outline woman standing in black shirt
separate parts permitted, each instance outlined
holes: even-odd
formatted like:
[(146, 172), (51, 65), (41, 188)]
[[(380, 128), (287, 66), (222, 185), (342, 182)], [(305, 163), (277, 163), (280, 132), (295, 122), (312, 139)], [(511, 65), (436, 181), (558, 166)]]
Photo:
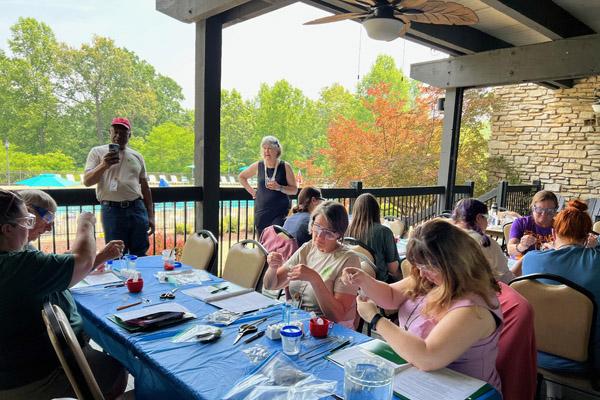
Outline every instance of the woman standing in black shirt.
[[(272, 136), (266, 136), (261, 140), (262, 161), (255, 162), (239, 174), (239, 181), (255, 200), (254, 209), (254, 222), (259, 238), (263, 229), (272, 225), (283, 225), (284, 220), (288, 213), (291, 205), (288, 195), (295, 195), (298, 190), (291, 164), (279, 159), (282, 153), (282, 147), (278, 139)], [(248, 179), (257, 175), (257, 188), (255, 189), (249, 184)]]

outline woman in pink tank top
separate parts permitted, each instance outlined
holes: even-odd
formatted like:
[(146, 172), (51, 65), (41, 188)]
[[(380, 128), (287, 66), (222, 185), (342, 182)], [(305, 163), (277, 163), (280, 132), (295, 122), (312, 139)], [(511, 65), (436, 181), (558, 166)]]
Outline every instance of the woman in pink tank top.
[[(501, 392), (500, 379), (495, 367), (500, 332), (502, 325), (502, 316), (496, 294), (500, 290), (490, 266), (481, 249), (480, 245), (461, 229), (441, 219), (436, 219), (417, 227), (407, 246), (407, 259), (413, 266), (410, 275), (399, 282), (391, 284), (375, 280), (357, 268), (346, 268), (343, 279), (349, 284), (361, 289), (364, 296), (357, 299), (358, 312), (392, 347), (399, 355), (421, 370), (430, 371), (447, 367), (487, 382)], [(377, 305), (384, 309), (398, 309), (398, 325), (379, 314)]]

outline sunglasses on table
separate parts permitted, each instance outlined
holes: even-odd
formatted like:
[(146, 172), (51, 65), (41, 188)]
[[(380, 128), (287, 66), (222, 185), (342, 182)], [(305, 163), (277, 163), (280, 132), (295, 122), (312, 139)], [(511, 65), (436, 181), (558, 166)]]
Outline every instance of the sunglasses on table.
[(36, 216), (30, 213), (29, 212), (27, 216), (16, 218), (15, 217), (14, 222), (20, 226), (27, 229), (32, 229), (35, 225), (36, 220)]
[(55, 218), (55, 214), (52, 212), (42, 207), (37, 206), (33, 205), (32, 207), (45, 222), (49, 224), (53, 223)]
[(533, 208), (532, 206), (533, 211), (538, 214), (543, 214), (552, 215), (556, 213), (557, 209), (555, 208), (546, 208), (534, 206)]
[(325, 239), (334, 240), (332, 239), (337, 239), (339, 235), (335, 232), (331, 230), (325, 228), (313, 222), (312, 227), (312, 231), (318, 236), (316, 237), (323, 235)]

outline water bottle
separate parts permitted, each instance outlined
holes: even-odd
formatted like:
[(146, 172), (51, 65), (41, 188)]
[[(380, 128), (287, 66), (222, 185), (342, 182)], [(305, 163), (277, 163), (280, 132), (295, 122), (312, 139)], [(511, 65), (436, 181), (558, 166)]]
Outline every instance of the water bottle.
[(491, 221), (492, 225), (498, 225), (498, 206), (496, 202), (493, 202), (491, 208), (491, 213), (490, 218), (491, 216)]

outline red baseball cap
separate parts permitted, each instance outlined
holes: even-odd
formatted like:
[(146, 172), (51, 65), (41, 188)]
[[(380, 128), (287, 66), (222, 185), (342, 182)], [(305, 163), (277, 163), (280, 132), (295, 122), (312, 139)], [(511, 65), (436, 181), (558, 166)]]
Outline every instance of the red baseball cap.
[(122, 117), (118, 117), (113, 119), (111, 125), (120, 125), (124, 126), (129, 130), (131, 130), (131, 126), (129, 120), (126, 118)]

